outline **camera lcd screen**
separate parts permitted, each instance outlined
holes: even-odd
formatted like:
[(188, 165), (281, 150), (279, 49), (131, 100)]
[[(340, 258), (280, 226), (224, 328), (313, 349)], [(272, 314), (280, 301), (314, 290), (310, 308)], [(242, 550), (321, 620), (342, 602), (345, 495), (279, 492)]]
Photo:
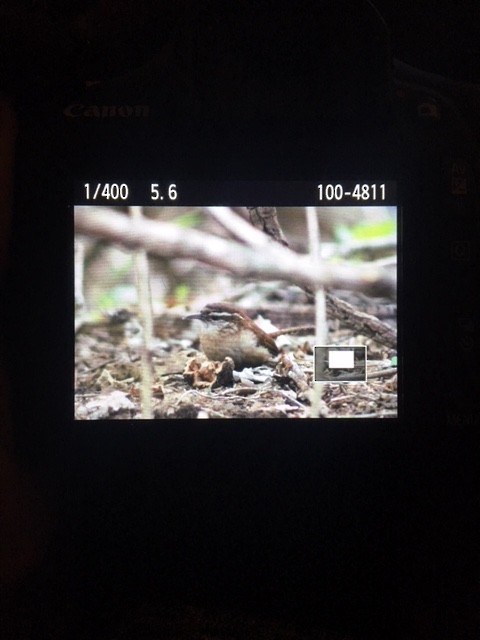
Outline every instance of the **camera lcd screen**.
[(107, 183), (84, 181), (76, 183), (73, 237), (75, 330), (74, 415), (76, 420), (193, 419), (301, 419), (398, 418), (399, 390), (397, 335), (397, 294), (399, 209), (395, 182), (346, 180), (278, 182), (200, 182), (176, 180)]

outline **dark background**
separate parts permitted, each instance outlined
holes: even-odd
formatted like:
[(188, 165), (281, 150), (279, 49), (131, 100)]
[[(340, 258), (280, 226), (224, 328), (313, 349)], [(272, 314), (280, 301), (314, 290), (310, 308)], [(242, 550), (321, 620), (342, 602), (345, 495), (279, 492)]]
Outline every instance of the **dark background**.
[(480, 11), (477, 3), (472, 0), (442, 0), (432, 3), (426, 2), (378, 0), (374, 3), (384, 17), (390, 29), (393, 52), (395, 57), (418, 68), (458, 80), (478, 83), (480, 79), (480, 49), (478, 41), (480, 26)]
[[(25, 80), (22, 71), (35, 75), (42, 73), (61, 76), (64, 83), (77, 73), (89, 79), (118, 75), (150, 59), (160, 48), (180, 16), (193, 15), (196, 8), (205, 4), (184, 0), (173, 2), (155, 2), (151, 0), (105, 0), (101, 1), (61, 0), (2, 0), (0, 7), (4, 24), (2, 35), (2, 52), (3, 76), (12, 86)], [(438, 0), (434, 3), (410, 0), (377, 0), (374, 4), (386, 22), (390, 33), (393, 54), (396, 58), (421, 69), (466, 82), (480, 82), (479, 24), (480, 20), (478, 3), (473, 0)], [(345, 21), (354, 19), (347, 11)]]
[[(33, 486), (25, 512), (18, 510), (34, 539), (36, 527), (42, 533), (22, 578), (6, 586), (10, 637), (94, 637), (104, 635), (140, 603), (153, 598), (277, 618), (309, 628), (334, 630), (352, 637), (469, 638), (476, 632), (478, 599), (477, 494), (475, 487), (477, 452), (475, 391), (462, 388), (463, 408), (449, 417), (435, 408), (437, 396), (457, 397), (449, 377), (443, 390), (438, 372), (431, 374), (434, 391), (410, 378), (406, 386), (418, 403), (415, 422), (395, 428), (388, 424), (266, 425), (159, 425), (161, 436), (140, 425), (114, 427), (71, 437), (38, 410), (36, 423), (25, 397), (15, 394), (18, 438), (22, 467)], [(177, 25), (177, 10), (184, 20), (198, 3), (141, 2), (2, 2), (2, 89), (18, 103), (21, 114), (36, 113), (31, 107), (49, 96), (72, 96), (88, 80), (116, 81), (157, 58)], [(393, 56), (417, 68), (467, 83), (480, 83), (479, 10), (475, 2), (379, 2), (375, 3), (387, 23)], [(42, 372), (30, 374), (32, 407), (49, 407), (52, 398), (43, 398)], [(433, 338), (450, 354), (456, 328), (447, 333), (430, 327)], [(32, 306), (41, 326), (47, 326), (49, 304)], [(423, 290), (408, 298), (427, 312)], [(419, 283), (430, 268), (419, 261), (415, 267)], [(52, 343), (51, 349), (60, 359), (66, 345)], [(19, 145), (23, 150), (34, 142), (24, 136)], [(68, 404), (69, 398), (59, 398), (58, 405)], [(355, 18), (347, 10), (345, 23)]]

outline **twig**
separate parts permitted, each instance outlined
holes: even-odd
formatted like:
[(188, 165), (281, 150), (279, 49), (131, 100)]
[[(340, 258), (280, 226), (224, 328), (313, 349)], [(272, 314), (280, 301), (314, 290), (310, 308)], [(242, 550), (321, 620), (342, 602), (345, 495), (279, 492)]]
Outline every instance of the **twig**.
[[(327, 341), (328, 329), (326, 315), (326, 302), (325, 291), (323, 287), (319, 286), (314, 292), (315, 308), (315, 344), (322, 345), (326, 345)], [(320, 233), (317, 212), (314, 207), (307, 207), (306, 211), (310, 253), (313, 265), (315, 270), (320, 269), (321, 263)], [(321, 382), (314, 382), (311, 397), (311, 405), (310, 416), (314, 418), (319, 417), (320, 413), (321, 402), (324, 386)]]
[(280, 395), (282, 395), (288, 403), (290, 403), (295, 406), (305, 411), (306, 408), (305, 405), (290, 396), (285, 392), (281, 390), (280, 391)]
[[(134, 259), (135, 269), (137, 284), (138, 300), (140, 321), (143, 327), (141, 358), (141, 368), (142, 372), (141, 389), (141, 410), (143, 419), (152, 419), (152, 387), (153, 383), (152, 372), (152, 354), (151, 350), (153, 331), (153, 315), (151, 301), (148, 257), (145, 250), (140, 249), (135, 252)], [(141, 221), (143, 217), (142, 207), (132, 206), (129, 209), (132, 220)]]
[(367, 381), (371, 380), (372, 379), (385, 377), (387, 376), (394, 375), (398, 373), (398, 368), (396, 367), (392, 367), (385, 369), (376, 371), (369, 373), (367, 369)]
[(275, 339), (283, 335), (290, 334), (295, 334), (304, 333), (308, 335), (314, 334), (315, 330), (315, 326), (311, 325), (301, 325), (303, 326), (290, 327), (282, 329), (277, 330), (273, 332), (268, 332), (268, 335), (274, 339)]
[(337, 376), (333, 377), (328, 381), (333, 383), (342, 382), (348, 382), (355, 381), (368, 383), (372, 379), (380, 378), (392, 375), (398, 373), (398, 369), (396, 367), (380, 370), (369, 373), (367, 369), (366, 380), (365, 379), (365, 375), (359, 374), (341, 374)]
[(266, 234), (282, 245), (288, 246), (288, 243), (278, 221), (276, 207), (247, 207), (252, 225), (260, 229)]

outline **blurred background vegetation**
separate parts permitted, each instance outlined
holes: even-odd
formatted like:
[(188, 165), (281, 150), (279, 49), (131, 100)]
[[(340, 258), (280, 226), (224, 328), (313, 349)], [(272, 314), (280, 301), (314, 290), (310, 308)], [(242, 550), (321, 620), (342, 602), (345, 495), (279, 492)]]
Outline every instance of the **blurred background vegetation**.
[[(318, 207), (323, 258), (332, 261), (360, 262), (389, 258), (396, 261), (396, 245), (397, 223), (395, 207)], [(81, 242), (84, 259), (74, 268), (84, 270), (84, 283), (83, 292), (86, 310), (94, 314), (101, 314), (121, 308), (131, 308), (137, 304), (137, 297), (132, 252), (106, 242), (76, 237), (76, 242)], [(165, 259), (155, 256), (150, 256), (150, 282), (154, 313), (161, 313), (167, 308), (190, 305), (198, 296), (222, 299), (231, 296), (239, 286), (245, 284), (227, 273), (189, 259)], [(172, 223), (186, 230), (193, 229), (227, 238), (229, 233), (199, 207), (144, 207), (144, 213), (146, 217)], [(291, 249), (299, 253), (307, 253), (308, 247), (305, 207), (279, 207), (277, 211), (280, 224), (287, 238)], [(238, 213), (247, 218), (245, 207), (233, 208)], [(126, 213), (128, 209), (119, 209)]]

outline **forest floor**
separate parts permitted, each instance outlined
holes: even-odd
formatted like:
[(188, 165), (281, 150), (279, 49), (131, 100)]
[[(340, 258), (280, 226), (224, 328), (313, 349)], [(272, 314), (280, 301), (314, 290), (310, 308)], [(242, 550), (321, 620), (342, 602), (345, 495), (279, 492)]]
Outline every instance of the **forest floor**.
[[(312, 348), (313, 336), (292, 337), (289, 359), (295, 363), (297, 375), (291, 375), (284, 366), (263, 366), (225, 373), (221, 363), (209, 363), (193, 338), (180, 323), (175, 323), (167, 338), (155, 337), (152, 350), (153, 383), (152, 388), (152, 403), (153, 417), (161, 419), (214, 418), (266, 419), (271, 418), (307, 418), (311, 416), (314, 363)], [(125, 322), (102, 322), (86, 325), (77, 332), (75, 346), (75, 418), (82, 420), (109, 419), (136, 419), (142, 417), (141, 402), (141, 348), (136, 318), (130, 318)], [(398, 407), (397, 376), (390, 366), (390, 359), (384, 347), (349, 330), (333, 325), (329, 337), (330, 344), (366, 344), (368, 352), (367, 382), (324, 382), (321, 391), (321, 416), (344, 418), (381, 418), (396, 417)]]

